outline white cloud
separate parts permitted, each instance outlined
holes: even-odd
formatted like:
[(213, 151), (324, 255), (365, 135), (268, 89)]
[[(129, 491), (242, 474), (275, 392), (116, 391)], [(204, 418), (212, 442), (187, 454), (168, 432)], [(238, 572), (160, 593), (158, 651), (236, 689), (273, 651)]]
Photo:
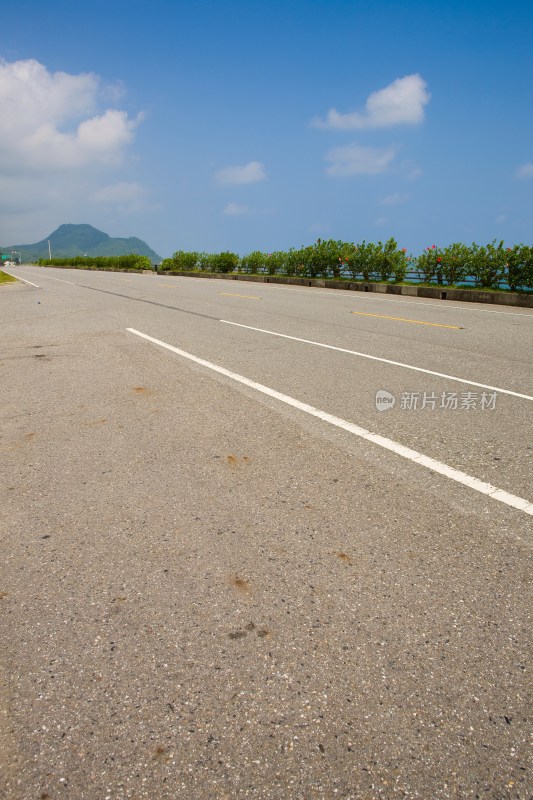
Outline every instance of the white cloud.
[(381, 198), (381, 204), (385, 206), (393, 206), (400, 205), (406, 203), (410, 199), (411, 195), (407, 193), (401, 194), (403, 193), (396, 192)]
[(223, 214), (234, 216), (248, 215), (251, 212), (248, 206), (232, 202), (225, 207)]
[(413, 159), (404, 159), (397, 164), (397, 174), (407, 181), (412, 182), (419, 179), (423, 175), (423, 171)]
[(378, 128), (389, 127), (402, 124), (416, 125), (424, 120), (424, 107), (429, 101), (431, 96), (427, 89), (427, 84), (419, 74), (412, 74), (396, 80), (386, 87), (369, 95), (365, 105), (365, 111), (361, 113), (357, 111), (343, 114), (334, 109), (330, 109), (325, 120), (317, 119), (313, 120), (313, 124), (317, 127), (328, 129), (346, 130)]
[(254, 183), (266, 179), (266, 174), (263, 163), (253, 161), (243, 166), (231, 166), (222, 169), (215, 174), (216, 179), (220, 184), (234, 185)]
[(83, 73), (79, 75), (70, 75), (63, 72), (49, 73), (45, 66), (32, 59), (10, 63), (0, 59), (0, 97), (4, 111), (9, 112), (2, 114), (2, 128), (9, 126), (20, 130), (31, 131), (39, 123), (52, 120), (59, 124), (70, 118), (79, 117), (94, 112), (100, 80), (94, 73)]
[(529, 162), (522, 165), (517, 169), (515, 174), (517, 178), (533, 178), (533, 163)]
[(423, 175), (423, 172), (421, 168), (417, 167), (413, 167), (408, 173), (406, 178), (410, 181), (412, 181), (416, 180)]
[(307, 231), (313, 234), (322, 236), (330, 232), (331, 228), (330, 224), (326, 223), (322, 223), (318, 222), (319, 223), (314, 223), (310, 225), (307, 229)]
[(110, 108), (98, 114), (98, 103), (101, 90), (101, 80), (91, 72), (73, 76), (63, 72), (49, 73), (45, 66), (34, 60), (11, 62), (0, 61), (0, 104), (2, 111), (0, 118), (0, 170), (4, 173), (37, 172), (76, 168), (99, 163), (109, 165), (121, 164), (125, 146), (132, 141), (134, 129), (142, 117), (130, 119), (126, 112)]
[(74, 215), (76, 219), (96, 222), (94, 215), (98, 210), (97, 203), (115, 203), (114, 210), (129, 213), (141, 204), (140, 187), (133, 183), (113, 184), (119, 187), (116, 199), (111, 201), (109, 170), (125, 163), (127, 150), (134, 138), (136, 127), (142, 119), (142, 114), (133, 119), (124, 111), (113, 106), (125, 92), (120, 82), (106, 84), (94, 73), (69, 74), (65, 72), (50, 72), (44, 65), (33, 59), (10, 62), (0, 59), (0, 202), (4, 219), (2, 241), (36, 241), (42, 232), (48, 232)]
[(326, 154), (325, 159), (332, 164), (325, 171), (330, 176), (341, 177), (365, 174), (376, 174), (385, 172), (395, 157), (396, 151), (394, 147), (382, 148), (365, 147), (354, 142), (350, 145), (334, 148)]
[(131, 142), (137, 121), (130, 120), (125, 112), (116, 110), (108, 110), (103, 114), (81, 122), (74, 133), (61, 132), (51, 123), (47, 122), (42, 124), (16, 144), (12, 142), (11, 151), (20, 168), (38, 171), (46, 171), (77, 168), (92, 164), (119, 165), (123, 162), (124, 147)]
[(108, 185), (100, 188), (90, 194), (88, 199), (93, 203), (108, 209), (114, 209), (123, 214), (131, 214), (154, 207), (148, 204), (145, 197), (146, 191), (138, 182), (119, 182), (114, 184)]
[(143, 196), (144, 191), (141, 185), (136, 182), (119, 182), (114, 184), (102, 187), (91, 194), (89, 199), (97, 203), (108, 204), (130, 202), (133, 200), (137, 200)]

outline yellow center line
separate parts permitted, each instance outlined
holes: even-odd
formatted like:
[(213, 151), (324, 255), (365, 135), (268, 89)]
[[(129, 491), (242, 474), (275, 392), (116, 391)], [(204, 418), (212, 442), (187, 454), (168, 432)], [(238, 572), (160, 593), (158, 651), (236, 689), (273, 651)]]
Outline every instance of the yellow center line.
[(458, 326), (435, 323), (404, 318), (392, 317), (393, 316), (380, 315), (362, 312), (356, 312), (352, 311), (351, 314), (357, 315), (387, 319), (397, 321), (401, 321), (416, 324), (426, 325), (445, 328), (459, 330), (464, 329), (463, 326)]
[(218, 292), (219, 295), (230, 296), (238, 297), (246, 299), (251, 299), (260, 300), (263, 298), (255, 296), (250, 296), (238, 294), (222, 292)]

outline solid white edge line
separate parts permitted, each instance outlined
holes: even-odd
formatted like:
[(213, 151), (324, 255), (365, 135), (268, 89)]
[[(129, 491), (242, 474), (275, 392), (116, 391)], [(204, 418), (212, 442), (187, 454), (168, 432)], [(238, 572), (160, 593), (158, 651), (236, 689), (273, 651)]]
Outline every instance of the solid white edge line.
[(427, 468), (478, 492), (514, 508), (533, 516), (533, 504), (523, 498), (511, 494), (425, 455), (347, 421), (298, 400), (196, 356), (132, 328), (126, 328), (129, 332), (185, 358), (273, 398), (384, 448), (419, 465)]
[[(45, 277), (45, 278), (54, 280), (58, 282), (61, 282), (76, 286), (80, 286), (78, 284), (63, 279), (59, 279), (54, 277), (50, 275), (42, 274), (41, 277)], [(31, 272), (28, 274), (37, 275), (39, 274)]]
[(40, 287), (34, 283), (14, 274), (15, 273), (7, 273), (10, 274), (17, 279), (36, 288), (42, 288)]
[(222, 323), (255, 331), (279, 337), (324, 348), (388, 364), (463, 383), (468, 385), (475, 386), (520, 398), (533, 401), (533, 396), (519, 393), (493, 386), (487, 385), (450, 375), (418, 367), (404, 363), (351, 350), (315, 341), (276, 332), (221, 319)]
[[(269, 283), (266, 288), (283, 290), (288, 291), (297, 291), (307, 293), (326, 295), (334, 297), (350, 297), (351, 299), (383, 301), (393, 303), (415, 304), (419, 305), (453, 309), (491, 314), (499, 314), (526, 317), (533, 320), (533, 314), (502, 311), (491, 309), (477, 308), (465, 304), (474, 301), (465, 301), (464, 305), (457, 305), (443, 300), (437, 303), (430, 302), (426, 303), (417, 300), (393, 298), (389, 295), (385, 293), (365, 293), (358, 291), (353, 291), (347, 290), (341, 291), (332, 289), (328, 290), (312, 287), (304, 288), (275, 285)], [(405, 294), (405, 298), (411, 297)]]
[[(372, 300), (389, 302), (394, 303), (403, 303), (412, 304), (450, 309), (457, 309), (463, 311), (470, 311), (484, 313), (518, 316), (533, 319), (533, 314), (502, 311), (492, 309), (476, 308), (466, 304), (474, 301), (465, 301), (464, 305), (453, 304), (448, 301), (430, 302), (425, 303), (419, 300), (411, 300), (409, 295), (405, 295), (405, 299), (394, 298), (385, 293), (365, 293), (358, 291), (354, 291), (346, 290), (342, 291), (332, 289), (328, 290), (321, 289), (317, 287), (305, 287), (278, 285), (269, 283), (267, 284), (262, 283), (260, 288), (288, 291), (300, 292), (313, 295), (317, 294), (335, 297), (350, 298), (354, 300)], [(188, 280), (185, 276), (181, 280)], [(240, 281), (244, 283), (250, 283), (245, 281)], [(529, 307), (521, 307), (526, 309)]]

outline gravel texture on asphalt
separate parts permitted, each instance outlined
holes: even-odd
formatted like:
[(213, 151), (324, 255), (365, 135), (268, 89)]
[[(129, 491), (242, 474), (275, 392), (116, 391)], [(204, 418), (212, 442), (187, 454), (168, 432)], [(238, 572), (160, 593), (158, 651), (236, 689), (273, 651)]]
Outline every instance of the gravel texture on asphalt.
[[(311, 800), (388, 798), (529, 800), (533, 793), (530, 771), (531, 525), (530, 518), (322, 424), (124, 333), (125, 300), (84, 290), (47, 285), (46, 291), (27, 288), (0, 297), (1, 462), (0, 674), (0, 796), (6, 800), (82, 800), (246, 798)], [(209, 320), (185, 318), (153, 306), (142, 321), (163, 337), (164, 325), (175, 344), (179, 324), (186, 347), (216, 356)], [(320, 402), (326, 403), (337, 379), (324, 368)], [(272, 359), (262, 351), (264, 383), (278, 356), (276, 343)], [(251, 371), (255, 344), (235, 358)], [(282, 363), (287, 385), (301, 362)], [(509, 469), (505, 474), (510, 489), (526, 488)]]

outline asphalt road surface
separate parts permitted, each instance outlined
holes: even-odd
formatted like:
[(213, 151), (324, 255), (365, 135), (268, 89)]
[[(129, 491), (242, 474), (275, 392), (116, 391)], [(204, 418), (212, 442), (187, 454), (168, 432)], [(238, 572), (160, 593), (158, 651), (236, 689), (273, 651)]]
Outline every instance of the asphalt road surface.
[(529, 800), (533, 795), (530, 742), (532, 478), (533, 314), (530, 310), (218, 280), (19, 267), (10, 271), (27, 282), (0, 287), (0, 526), (0, 797), (12, 800), (81, 800), (246, 798), (316, 800), (324, 798)]

